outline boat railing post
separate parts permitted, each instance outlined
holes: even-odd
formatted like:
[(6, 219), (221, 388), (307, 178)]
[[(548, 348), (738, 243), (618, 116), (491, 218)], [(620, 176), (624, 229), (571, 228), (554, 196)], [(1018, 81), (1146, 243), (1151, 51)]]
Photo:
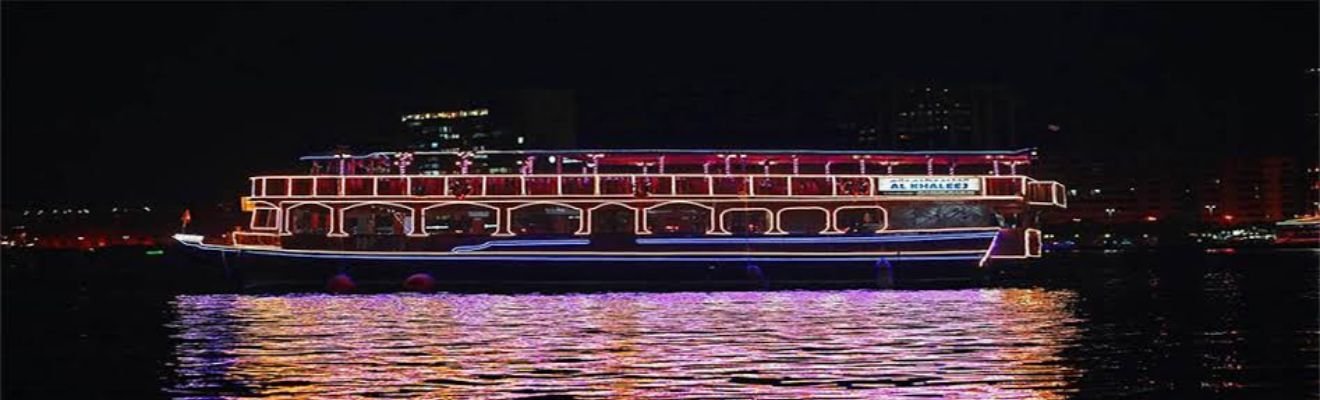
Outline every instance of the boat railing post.
[(512, 210), (508, 208), (504, 208), (502, 209), (497, 209), (496, 224), (496, 231), (492, 236), (514, 236), (511, 230)]
[(428, 237), (428, 234), (425, 229), (424, 213), (421, 206), (414, 205), (410, 207), (410, 220), (412, 224), (410, 231), (407, 234), (408, 237)]

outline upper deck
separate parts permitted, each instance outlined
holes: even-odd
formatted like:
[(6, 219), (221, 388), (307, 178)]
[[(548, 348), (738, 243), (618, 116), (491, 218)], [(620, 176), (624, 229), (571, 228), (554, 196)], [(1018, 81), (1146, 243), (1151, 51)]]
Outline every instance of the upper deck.
[[(526, 150), (520, 151), (376, 153), (361, 155), (337, 154), (302, 157), (312, 164), (309, 175), (268, 175), (251, 177), (250, 197), (255, 200), (338, 199), (348, 200), (454, 198), (500, 200), (652, 198), (728, 198), (801, 199), (834, 197), (913, 200), (926, 199), (972, 199), (1025, 201), (1034, 205), (1066, 207), (1065, 187), (1056, 182), (1035, 180), (1018, 172), (1033, 160), (1033, 149), (1008, 151), (942, 152), (781, 150), (738, 151), (732, 150)], [(415, 157), (425, 157), (454, 168), (420, 174), (408, 169)], [(475, 159), (489, 165), (505, 162), (512, 173), (474, 172)]]

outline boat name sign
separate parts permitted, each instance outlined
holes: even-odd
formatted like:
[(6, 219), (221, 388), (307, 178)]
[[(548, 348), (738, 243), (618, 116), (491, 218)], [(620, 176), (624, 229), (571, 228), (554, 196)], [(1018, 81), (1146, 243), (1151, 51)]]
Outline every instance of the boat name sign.
[(897, 195), (960, 195), (977, 194), (980, 190), (980, 179), (976, 177), (888, 177), (879, 179), (878, 189), (882, 194)]

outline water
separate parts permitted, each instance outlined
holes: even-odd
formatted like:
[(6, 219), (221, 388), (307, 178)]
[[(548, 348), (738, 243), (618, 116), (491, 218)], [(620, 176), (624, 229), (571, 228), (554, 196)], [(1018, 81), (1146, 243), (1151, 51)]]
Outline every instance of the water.
[(256, 397), (451, 398), (1005, 398), (1317, 398), (1320, 350), (1316, 252), (1092, 256), (1052, 261), (1070, 272), (1039, 279), (939, 290), (887, 290), (556, 294), (210, 295), (153, 294), (83, 282), (71, 299), (53, 299), (5, 284), (5, 398), (97, 397), (250, 398)]

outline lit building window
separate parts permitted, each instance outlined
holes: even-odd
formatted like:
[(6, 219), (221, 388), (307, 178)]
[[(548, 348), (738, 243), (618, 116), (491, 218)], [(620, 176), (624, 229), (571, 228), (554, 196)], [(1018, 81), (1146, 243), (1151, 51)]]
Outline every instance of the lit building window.
[(518, 136), (516, 142), (517, 140), (517, 144), (524, 144), (524, 137), (522, 136)]

